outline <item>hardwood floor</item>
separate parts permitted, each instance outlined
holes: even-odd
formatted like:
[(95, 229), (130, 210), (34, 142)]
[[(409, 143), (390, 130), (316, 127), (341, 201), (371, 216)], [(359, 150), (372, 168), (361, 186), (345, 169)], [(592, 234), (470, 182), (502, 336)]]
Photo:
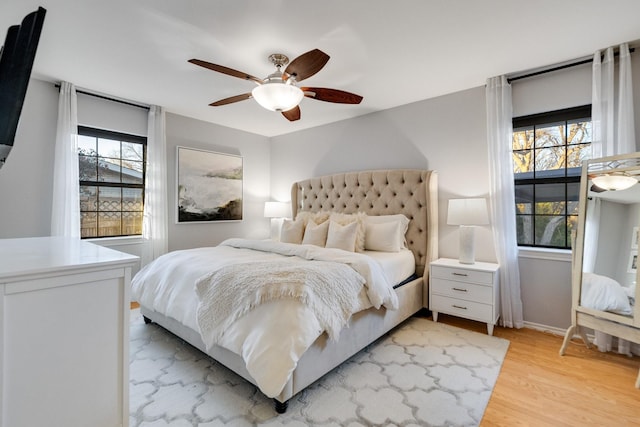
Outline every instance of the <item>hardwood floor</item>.
[[(640, 365), (640, 356), (629, 357), (613, 353), (601, 353), (596, 348), (587, 349), (580, 339), (573, 339), (564, 356), (558, 355), (564, 337), (553, 334), (529, 329), (515, 329), (496, 327), (493, 335), (510, 340), (509, 349), (481, 424), (482, 427), (497, 426), (640, 426), (640, 389), (634, 388)], [(486, 324), (440, 314), (437, 321), (486, 334)]]

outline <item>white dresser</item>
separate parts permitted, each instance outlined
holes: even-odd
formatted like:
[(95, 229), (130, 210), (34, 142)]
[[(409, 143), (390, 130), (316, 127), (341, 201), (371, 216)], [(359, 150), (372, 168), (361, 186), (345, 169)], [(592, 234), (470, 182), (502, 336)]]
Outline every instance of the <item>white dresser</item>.
[(499, 265), (493, 263), (477, 262), (473, 264), (462, 264), (456, 259), (441, 258), (430, 263), (429, 288), (429, 307), (433, 314), (433, 318), (437, 323), (438, 313), (444, 313), (487, 323), (488, 334), (492, 336), (494, 327), (499, 317)]
[(129, 300), (131, 269), (139, 258), (86, 242), (54, 237), (17, 239), (0, 239), (0, 427), (40, 426), (55, 427), (111, 427), (128, 425), (129, 390)]

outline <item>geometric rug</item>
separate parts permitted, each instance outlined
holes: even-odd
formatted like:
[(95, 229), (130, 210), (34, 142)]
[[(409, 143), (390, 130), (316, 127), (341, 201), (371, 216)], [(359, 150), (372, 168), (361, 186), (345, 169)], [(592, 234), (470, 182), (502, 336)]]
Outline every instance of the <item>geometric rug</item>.
[(475, 426), (479, 425), (498, 376), (509, 345), (507, 340), (434, 322), (424, 317), (413, 317), (360, 352), (290, 400), (286, 414), (276, 414), (272, 399), (264, 396), (257, 388), (201, 352), (155, 324), (145, 324), (137, 309), (131, 312), (130, 351), (130, 427), (288, 426), (292, 427), (313, 426)]

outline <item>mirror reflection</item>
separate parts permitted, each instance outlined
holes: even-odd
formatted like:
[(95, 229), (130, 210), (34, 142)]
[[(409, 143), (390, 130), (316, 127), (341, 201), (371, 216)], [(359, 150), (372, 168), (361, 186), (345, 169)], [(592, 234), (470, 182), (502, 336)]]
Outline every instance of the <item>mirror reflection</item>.
[(589, 176), (585, 218), (584, 250), (582, 268), (583, 272), (580, 305), (597, 310), (633, 317), (637, 272), (638, 241), (640, 222), (640, 186), (636, 178), (623, 174), (600, 173)]

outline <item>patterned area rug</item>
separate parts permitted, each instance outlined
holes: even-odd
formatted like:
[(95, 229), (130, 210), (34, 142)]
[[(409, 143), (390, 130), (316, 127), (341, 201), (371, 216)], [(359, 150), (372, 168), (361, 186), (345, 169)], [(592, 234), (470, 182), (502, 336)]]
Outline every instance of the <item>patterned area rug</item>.
[(272, 399), (266, 398), (254, 386), (197, 350), (154, 324), (145, 325), (136, 309), (131, 314), (130, 361), (130, 427), (198, 426), (202, 427), (235, 426), (373, 426), (474, 426), (479, 424), (498, 376), (509, 344), (507, 340), (460, 329), (419, 317), (413, 317), (293, 398), (285, 414), (279, 415), (275, 412)]

